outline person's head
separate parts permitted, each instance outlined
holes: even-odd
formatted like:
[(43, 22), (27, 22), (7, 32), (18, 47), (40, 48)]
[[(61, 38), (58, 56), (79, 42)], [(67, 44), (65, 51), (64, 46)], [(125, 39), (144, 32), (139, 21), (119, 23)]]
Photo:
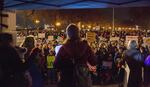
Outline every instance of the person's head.
[(132, 41), (129, 41), (128, 45), (128, 49), (136, 49), (137, 47), (138, 46), (136, 41), (134, 40), (130, 40)]
[(27, 48), (28, 49), (33, 49), (35, 46), (35, 41), (34, 36), (30, 36), (32, 35), (28, 36), (27, 36), (24, 41), (22, 46)]
[(107, 47), (105, 43), (101, 43), (100, 46), (100, 48), (106, 48)]
[(125, 50), (121, 47), (118, 48), (119, 53), (121, 53)]
[(79, 28), (74, 24), (69, 24), (66, 29), (67, 38), (70, 39), (74, 39), (72, 40), (76, 39), (79, 39), (80, 37), (79, 32)]
[(7, 33), (0, 33), (0, 44), (1, 44), (5, 45), (3, 44), (8, 45), (12, 45), (13, 43), (13, 36), (11, 34)]

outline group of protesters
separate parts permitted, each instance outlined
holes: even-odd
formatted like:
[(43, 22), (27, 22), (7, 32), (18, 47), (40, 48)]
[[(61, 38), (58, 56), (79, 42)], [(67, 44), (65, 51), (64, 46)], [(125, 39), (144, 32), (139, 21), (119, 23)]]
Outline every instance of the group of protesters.
[[(58, 84), (58, 87), (90, 87), (91, 83), (100, 85), (118, 83), (120, 87), (124, 87), (124, 84), (127, 84), (128, 87), (150, 87), (150, 76), (149, 78), (150, 71), (150, 67), (144, 64), (144, 62), (147, 58), (149, 54), (149, 46), (142, 46), (142, 42), (138, 45), (136, 41), (130, 41), (127, 47), (124, 41), (119, 42), (115, 41), (108, 41), (100, 42), (99, 39), (92, 43), (89, 43), (85, 40), (80, 39), (86, 36), (85, 32), (80, 32), (77, 26), (71, 23), (66, 30), (66, 36), (63, 34), (55, 34), (55, 36), (59, 35), (64, 37), (62, 38), (67, 38), (62, 44), (56, 40), (51, 41), (47, 42), (46, 39), (42, 39), (41, 43), (36, 43), (35, 37), (33, 35), (25, 38), (24, 42), (20, 46), (22, 47), (14, 46), (13, 41), (11, 34), (5, 33), (1, 33), (0, 36), (0, 86), (3, 87), (43, 87), (47, 84)], [(79, 81), (74, 80), (74, 72), (77, 72), (74, 65), (80, 65), (84, 67), (77, 67), (85, 70), (84, 72), (93, 80), (91, 81), (88, 79), (85, 81), (89, 83), (85, 85), (84, 81), (79, 84)], [(129, 76), (128, 83), (125, 83), (126, 72), (125, 68), (129, 67), (130, 71)], [(55, 49), (58, 45), (62, 45), (57, 54)], [(103, 34), (106, 38), (108, 36)], [(144, 71), (141, 71), (143, 67)], [(141, 76), (143, 72), (144, 76)], [(80, 71), (81, 73), (84, 71)]]

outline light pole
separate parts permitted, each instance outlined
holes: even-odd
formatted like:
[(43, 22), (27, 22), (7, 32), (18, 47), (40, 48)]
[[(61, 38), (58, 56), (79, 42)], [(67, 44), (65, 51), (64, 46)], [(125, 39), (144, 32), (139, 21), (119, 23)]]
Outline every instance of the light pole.
[(114, 32), (115, 28), (114, 30), (115, 24), (115, 18), (114, 20), (115, 16), (115, 12), (114, 11), (115, 9), (113, 7), (112, 19), (112, 25), (113, 29), (112, 29)]
[[(57, 22), (55, 24), (57, 29), (57, 28), (61, 26), (61, 23), (60, 22)], [(57, 30), (58, 30), (58, 29)]]
[(35, 21), (35, 22), (37, 29), (37, 35), (39, 31), (38, 25), (40, 22), (37, 18)]
[(40, 22), (37, 18), (35, 21), (36, 24), (39, 24)]

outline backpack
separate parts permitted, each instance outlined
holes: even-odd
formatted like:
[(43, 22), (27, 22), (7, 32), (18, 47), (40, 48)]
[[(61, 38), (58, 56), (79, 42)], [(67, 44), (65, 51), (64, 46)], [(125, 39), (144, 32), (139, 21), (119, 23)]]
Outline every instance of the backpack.
[[(72, 66), (73, 70), (73, 83), (74, 87), (92, 87), (92, 84), (91, 75), (89, 71), (88, 67), (85, 66), (85, 65), (77, 63), (77, 59), (80, 59), (84, 53), (80, 56), (78, 56), (70, 58), (71, 59), (71, 63), (73, 67)], [(69, 53), (68, 51), (63, 45), (63, 47), (68, 54), (70, 55), (70, 51)], [(86, 48), (85, 50), (82, 52), (85, 52)]]
[(83, 65), (78, 64), (77, 65), (76, 60), (75, 61), (73, 57), (72, 59), (73, 69), (73, 77), (74, 81), (73, 79), (75, 87), (91, 87), (92, 86), (92, 82), (90, 73), (88, 69), (88, 68)]

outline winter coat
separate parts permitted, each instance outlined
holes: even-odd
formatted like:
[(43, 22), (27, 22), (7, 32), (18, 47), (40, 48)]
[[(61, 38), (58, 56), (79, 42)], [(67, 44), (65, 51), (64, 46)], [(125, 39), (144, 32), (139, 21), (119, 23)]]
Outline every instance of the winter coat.
[(131, 50), (127, 50), (125, 53), (125, 59), (128, 65), (130, 70), (128, 82), (128, 87), (141, 87), (142, 85), (142, 69), (143, 61), (139, 61), (135, 58), (133, 58), (137, 55), (141, 54), (139, 50), (135, 49), (129, 49)]
[(60, 80), (58, 86), (61, 87), (76, 87), (73, 84), (73, 72), (72, 67), (70, 63), (71, 62), (68, 62), (69, 59), (73, 57), (78, 58), (76, 62), (79, 64), (82, 64), (86, 66), (87, 62), (92, 65), (94, 66), (96, 64), (96, 60), (95, 60), (96, 58), (93, 52), (87, 43), (87, 42), (77, 40), (75, 41), (69, 41), (71, 40), (67, 41), (68, 42), (64, 44), (60, 49), (60, 50), (57, 55), (54, 63), (54, 67), (58, 69), (60, 72)]
[(0, 87), (26, 87), (25, 84), (26, 81), (25, 80), (24, 74), (26, 69), (27, 69), (26, 65), (22, 62), (20, 57), (15, 48), (11, 46), (7, 45), (1, 45), (0, 48), (0, 66), (2, 74), (2, 77), (0, 79)]

